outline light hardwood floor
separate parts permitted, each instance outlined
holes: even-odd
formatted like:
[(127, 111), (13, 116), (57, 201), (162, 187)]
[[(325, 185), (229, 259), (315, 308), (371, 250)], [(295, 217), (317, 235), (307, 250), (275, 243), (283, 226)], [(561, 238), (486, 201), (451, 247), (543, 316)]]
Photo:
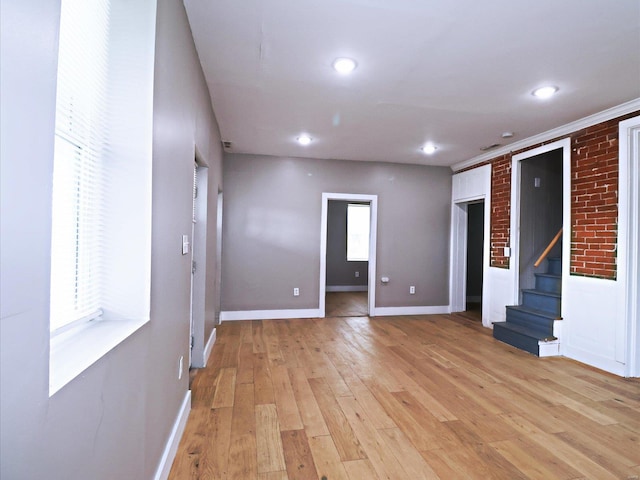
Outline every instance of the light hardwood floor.
[(207, 367), (194, 375), (192, 411), (169, 478), (173, 479), (310, 480), (429, 479), (635, 479), (640, 477), (640, 380), (619, 378), (564, 358), (538, 358), (493, 340), (490, 330), (460, 315), (434, 315), (430, 316), (229, 322), (218, 327), (218, 339)]
[(364, 316), (368, 313), (367, 301), (368, 299), (368, 292), (327, 292), (325, 298), (325, 313), (326, 317)]

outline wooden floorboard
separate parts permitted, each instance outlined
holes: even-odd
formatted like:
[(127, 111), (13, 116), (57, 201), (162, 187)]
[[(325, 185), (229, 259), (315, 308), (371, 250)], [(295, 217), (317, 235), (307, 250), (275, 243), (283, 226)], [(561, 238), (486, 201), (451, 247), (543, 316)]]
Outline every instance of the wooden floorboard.
[(334, 316), (330, 318), (228, 322), (218, 327), (217, 339), (207, 368), (191, 373), (192, 409), (169, 479), (283, 480), (306, 479), (346, 480), (405, 479), (638, 479), (640, 475), (640, 380), (621, 378), (564, 358), (538, 358), (494, 340), (489, 330), (467, 314), (375, 318)]

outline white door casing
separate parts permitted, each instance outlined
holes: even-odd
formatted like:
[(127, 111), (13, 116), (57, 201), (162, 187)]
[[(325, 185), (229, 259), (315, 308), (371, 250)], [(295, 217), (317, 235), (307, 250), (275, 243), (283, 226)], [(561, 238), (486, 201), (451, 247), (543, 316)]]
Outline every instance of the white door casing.
[(449, 307), (451, 312), (464, 311), (466, 302), (466, 265), (467, 243), (467, 206), (469, 202), (484, 200), (484, 231), (483, 264), (482, 317), (482, 322), (485, 327), (492, 327), (491, 310), (491, 277), (489, 265), (490, 257), (491, 181), (491, 165), (486, 165), (468, 171), (453, 175), (452, 180), (452, 210), (450, 268), (450, 292)]
[(639, 297), (640, 251), (639, 247), (640, 239), (640, 135), (640, 115), (619, 123), (619, 214), (618, 241), (618, 281), (622, 283), (618, 293), (618, 303), (623, 306), (622, 318), (616, 331), (616, 347), (617, 359), (624, 364), (624, 375), (630, 377), (640, 377), (640, 322), (638, 305)]

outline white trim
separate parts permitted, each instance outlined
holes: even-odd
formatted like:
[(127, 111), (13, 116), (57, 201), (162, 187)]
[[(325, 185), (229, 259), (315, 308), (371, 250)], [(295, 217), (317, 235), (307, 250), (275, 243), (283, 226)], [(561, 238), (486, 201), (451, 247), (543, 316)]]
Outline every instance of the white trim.
[(451, 309), (449, 305), (442, 306), (416, 306), (394, 307), (375, 307), (375, 315), (370, 316), (397, 316), (418, 315), (447, 314), (451, 313)]
[(325, 318), (326, 274), (327, 233), (328, 201), (333, 200), (353, 201), (362, 202), (369, 202), (371, 219), (370, 226), (370, 232), (369, 247), (370, 257), (368, 263), (368, 312), (369, 316), (374, 316), (376, 292), (377, 224), (377, 195), (371, 195), (344, 193), (334, 193), (322, 192), (322, 199), (320, 253), (319, 310), (318, 318)]
[(625, 372), (624, 365), (614, 360), (579, 348), (575, 348), (566, 344), (566, 342), (561, 344), (561, 355), (566, 357), (619, 376), (624, 376)]
[(538, 357), (545, 357), (560, 356), (560, 343), (557, 339), (552, 341), (538, 341), (539, 349)]
[(465, 311), (466, 283), (467, 224), (467, 204), (480, 200), (484, 202), (484, 230), (483, 263), (482, 312), (482, 322), (485, 327), (492, 328), (490, 309), (491, 282), (489, 272), (491, 244), (490, 231), (491, 209), (491, 166), (487, 165), (472, 170), (453, 175), (452, 183), (450, 271), (450, 296), (449, 300), (451, 312)]
[(222, 311), (220, 315), (221, 322), (226, 321), (255, 320), (283, 319), (302, 318), (320, 318), (321, 309), (288, 309), (284, 310), (261, 310), (239, 311)]
[(194, 166), (197, 170), (196, 180), (197, 196), (192, 199), (196, 221), (192, 222), (191, 237), (191, 262), (195, 262), (197, 269), (193, 272), (192, 267), (193, 263), (189, 264), (191, 286), (190, 291), (190, 327), (193, 340), (189, 349), (189, 367), (202, 368), (205, 364), (204, 354), (205, 338), (205, 306), (207, 293), (206, 286), (206, 281), (208, 266), (207, 261), (208, 227), (210, 213), (208, 209), (209, 168), (204, 164), (198, 145), (193, 144), (193, 150)]
[(118, 319), (108, 320), (103, 318), (89, 322), (51, 338), (50, 344), (49, 381), (49, 397), (53, 395), (129, 337), (150, 321), (148, 320), (132, 320)]
[(640, 364), (638, 358), (640, 319), (638, 315), (639, 288), (638, 281), (638, 260), (640, 253), (640, 249), (638, 245), (640, 238), (638, 215), (640, 208), (640, 174), (639, 170), (640, 144), (640, 115), (619, 123), (619, 187), (618, 258), (618, 278), (621, 287), (618, 293), (620, 305), (622, 305), (624, 321), (616, 331), (616, 350), (617, 360), (625, 364), (625, 370), (624, 375), (628, 377), (640, 377)]
[(206, 367), (209, 358), (217, 338), (217, 329), (214, 327), (205, 346), (204, 352), (203, 367)]
[(584, 128), (604, 122), (631, 113), (640, 109), (640, 97), (617, 106), (550, 130), (542, 133), (505, 146), (503, 147), (455, 164), (450, 167), (454, 172), (465, 169), (505, 154), (525, 148), (557, 138), (569, 135)]
[(363, 292), (368, 290), (368, 287), (365, 285), (337, 285), (335, 286), (326, 286), (326, 292)]
[(191, 408), (191, 391), (187, 390), (180, 409), (175, 421), (170, 435), (167, 441), (166, 445), (155, 474), (154, 480), (166, 480), (169, 476), (170, 471), (177, 452), (178, 446), (184, 432)]

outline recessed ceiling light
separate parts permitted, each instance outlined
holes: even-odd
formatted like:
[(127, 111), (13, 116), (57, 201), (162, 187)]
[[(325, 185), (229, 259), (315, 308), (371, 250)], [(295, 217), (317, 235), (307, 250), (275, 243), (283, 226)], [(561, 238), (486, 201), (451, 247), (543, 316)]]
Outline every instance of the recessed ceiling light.
[(546, 86), (544, 87), (538, 88), (533, 91), (532, 94), (534, 96), (541, 99), (546, 99), (552, 97), (559, 89), (558, 87), (554, 86)]
[(434, 153), (437, 149), (437, 148), (435, 145), (431, 144), (425, 144), (421, 149), (424, 153), (429, 155)]
[(338, 73), (343, 74), (348, 74), (352, 72), (356, 68), (357, 64), (354, 59), (346, 58), (337, 58), (333, 63), (333, 67)]
[(312, 139), (310, 136), (306, 135), (302, 135), (298, 137), (297, 138), (298, 143), (304, 146), (308, 145), (311, 143)]
[(501, 134), (501, 137), (506, 139), (508, 138), (512, 138), (514, 135), (514, 133), (509, 131), (506, 131)]

